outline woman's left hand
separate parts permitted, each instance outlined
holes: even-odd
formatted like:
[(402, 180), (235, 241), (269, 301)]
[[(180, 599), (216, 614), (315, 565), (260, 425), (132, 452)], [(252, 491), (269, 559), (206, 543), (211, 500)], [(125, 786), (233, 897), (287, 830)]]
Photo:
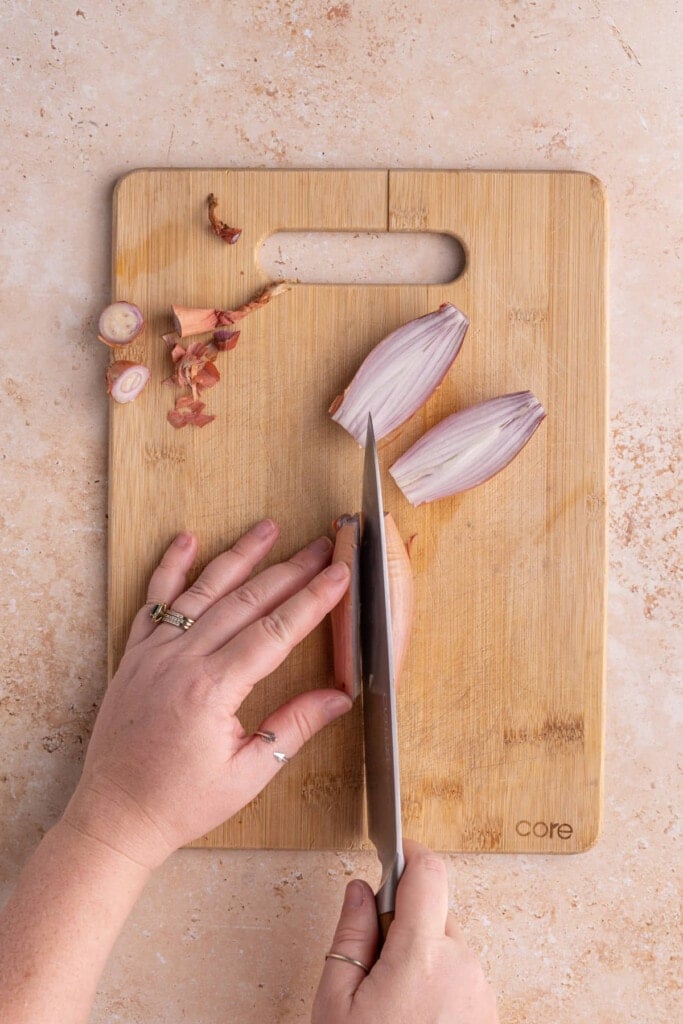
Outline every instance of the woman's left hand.
[[(338, 601), (348, 586), (348, 570), (341, 562), (327, 568), (333, 545), (322, 537), (283, 563), (271, 566), (250, 579), (255, 567), (271, 549), (280, 531), (275, 523), (266, 519), (240, 538), (231, 549), (215, 558), (186, 590), (186, 576), (198, 551), (195, 536), (181, 533), (166, 552), (149, 585), (148, 604), (137, 613), (120, 666), (108, 688), (89, 745), (82, 778), (63, 818), (68, 824), (152, 869), (173, 851), (224, 822), (255, 797), (283, 765), (273, 752), (292, 757), (313, 734), (351, 708), (347, 695), (331, 688), (302, 692), (270, 714), (258, 730), (275, 734), (275, 743), (245, 733), (237, 716), (239, 707), (257, 682), (280, 666), (294, 646), (313, 630)], [(155, 624), (150, 617), (151, 603), (163, 603), (197, 621), (186, 631), (167, 623)]]

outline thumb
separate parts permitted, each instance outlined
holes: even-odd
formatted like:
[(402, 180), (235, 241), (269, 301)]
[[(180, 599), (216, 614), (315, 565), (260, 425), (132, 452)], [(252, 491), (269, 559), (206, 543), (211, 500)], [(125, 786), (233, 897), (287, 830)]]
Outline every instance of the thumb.
[[(339, 920), (329, 952), (342, 955), (358, 961), (371, 968), (375, 962), (378, 939), (378, 923), (375, 899), (371, 887), (365, 882), (357, 878), (347, 886)], [(333, 1018), (333, 1014), (341, 1009), (347, 1008), (355, 992), (366, 976), (366, 972), (360, 967), (345, 960), (327, 958), (315, 1002), (315, 1009), (319, 1015), (313, 1019), (327, 1020)]]

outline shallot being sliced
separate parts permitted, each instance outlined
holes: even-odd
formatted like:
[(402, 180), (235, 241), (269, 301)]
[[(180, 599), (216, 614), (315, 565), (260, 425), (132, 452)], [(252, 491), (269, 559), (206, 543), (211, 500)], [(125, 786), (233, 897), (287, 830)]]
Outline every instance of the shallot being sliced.
[[(360, 613), (360, 516), (344, 514), (335, 521), (336, 539), (332, 561), (345, 561), (351, 571), (350, 584), (342, 599), (331, 612), (335, 685), (355, 699), (361, 690)], [(413, 580), (409, 554), (411, 542), (404, 544), (391, 513), (385, 513), (385, 527), (395, 680), (397, 687), (404, 662), (412, 625), (413, 609)]]
[(106, 372), (107, 393), (117, 402), (123, 404), (128, 403), (136, 399), (148, 382), (150, 375), (150, 370), (146, 366), (129, 361), (116, 361), (108, 366)]
[(414, 598), (413, 578), (410, 551), (415, 537), (411, 537), (407, 544), (403, 542), (400, 533), (391, 513), (385, 513), (384, 517), (391, 616), (395, 682), (398, 687), (406, 655), (412, 626)]
[(359, 562), (360, 518), (358, 513), (352, 515), (344, 514), (335, 521), (336, 538), (332, 562), (343, 561), (350, 568), (350, 583), (340, 602), (330, 612), (333, 642), (333, 657), (335, 685), (355, 700), (361, 689), (360, 616), (360, 566)]
[(543, 406), (529, 390), (490, 399), (449, 416), (425, 434), (389, 468), (389, 472), (406, 497), (414, 506), (469, 490), (485, 482), (509, 464), (530, 439), (546, 415)]
[(413, 416), (439, 386), (460, 350), (469, 322), (469, 318), (452, 304), (444, 303), (435, 311), (413, 320), (400, 327), (378, 344), (366, 358), (344, 393), (336, 398), (329, 410), (331, 417), (349, 432), (360, 445), (364, 446), (369, 412), (371, 412), (376, 439), (387, 436)]
[(106, 307), (100, 315), (98, 323), (98, 338), (111, 347), (125, 346), (129, 344), (140, 335), (144, 328), (144, 318), (139, 308), (132, 303), (124, 301), (117, 301)]
[(181, 338), (204, 333), (232, 325), (242, 319), (250, 313), (268, 303), (273, 297), (287, 291), (292, 287), (292, 283), (288, 281), (279, 281), (269, 285), (254, 299), (233, 310), (222, 310), (207, 308), (198, 308), (173, 305), (172, 309), (175, 329)]

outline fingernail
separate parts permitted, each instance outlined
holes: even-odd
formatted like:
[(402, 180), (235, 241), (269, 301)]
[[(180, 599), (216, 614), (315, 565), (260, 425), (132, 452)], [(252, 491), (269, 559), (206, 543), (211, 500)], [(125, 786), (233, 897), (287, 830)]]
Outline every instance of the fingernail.
[(352, 706), (352, 699), (346, 694), (341, 692), (337, 692), (332, 694), (326, 699), (325, 704), (326, 709), (335, 717), (349, 710)]
[(271, 536), (276, 531), (276, 523), (271, 519), (266, 519), (256, 524), (252, 529), (252, 533), (259, 538), (265, 539)]
[(331, 540), (326, 536), (322, 536), (317, 539), (308, 545), (306, 550), (314, 554), (323, 554), (329, 552), (332, 546)]
[(349, 572), (348, 566), (344, 562), (340, 561), (334, 563), (324, 570), (323, 575), (328, 579), (337, 582), (347, 579)]
[(362, 906), (365, 900), (365, 888), (359, 880), (353, 880), (346, 887), (344, 899), (344, 906), (348, 908), (358, 908)]
[(190, 544), (192, 540), (192, 535), (188, 532), (182, 532), (177, 535), (174, 541), (174, 545), (180, 548), (187, 548)]

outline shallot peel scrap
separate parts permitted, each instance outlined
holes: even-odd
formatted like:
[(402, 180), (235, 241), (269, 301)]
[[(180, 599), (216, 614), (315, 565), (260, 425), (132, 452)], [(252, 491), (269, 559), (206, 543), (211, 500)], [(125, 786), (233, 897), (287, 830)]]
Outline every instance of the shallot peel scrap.
[(175, 329), (181, 338), (201, 334), (232, 325), (266, 304), (274, 297), (287, 291), (292, 287), (292, 282), (286, 281), (281, 281), (270, 284), (257, 297), (234, 310), (223, 310), (188, 307), (173, 305), (172, 309)]
[(213, 232), (220, 238), (229, 244), (235, 244), (239, 239), (242, 233), (242, 229), (230, 227), (227, 223), (219, 219), (216, 213), (218, 205), (218, 200), (212, 192), (207, 198), (209, 221)]
[(209, 344), (215, 347), (217, 351), (226, 351), (234, 349), (236, 346), (241, 332), (224, 328), (220, 328), (214, 332), (212, 340)]
[[(336, 539), (332, 561), (344, 561), (351, 569), (351, 579), (349, 587), (341, 600), (331, 613), (335, 685), (346, 692), (355, 700), (361, 689), (360, 608), (360, 516), (344, 514), (335, 521)], [(385, 513), (385, 528), (391, 613), (395, 680), (397, 686), (405, 659), (412, 625), (414, 598), (412, 569), (409, 555), (410, 543), (405, 546), (391, 513)]]
[(329, 408), (330, 416), (351, 434), (360, 445), (364, 447), (369, 412), (372, 416), (376, 439), (380, 439), (392, 433), (415, 414), (439, 386), (459, 352), (469, 324), (469, 318), (452, 304), (444, 303), (436, 310), (402, 325), (373, 348), (342, 395), (338, 396)]
[(178, 398), (174, 409), (167, 414), (167, 419), (174, 428), (179, 429), (189, 425), (202, 427), (215, 420), (215, 415), (204, 414), (205, 403), (194, 399), (190, 396), (186, 395)]
[(192, 396), (191, 402), (200, 405), (193, 410), (189, 402), (180, 403), (179, 399), (174, 410), (168, 416), (169, 421), (176, 429), (190, 424), (202, 427), (216, 418), (203, 413), (204, 404), (198, 401), (202, 392), (215, 385), (220, 379), (220, 373), (215, 363), (218, 353), (234, 348), (240, 335), (239, 331), (222, 329), (215, 332), (211, 341), (207, 342), (192, 341), (184, 347), (178, 334), (172, 333), (162, 336), (175, 366), (174, 373), (165, 379), (163, 383), (191, 389)]
[(118, 403), (125, 404), (135, 400), (147, 384), (150, 374), (149, 368), (141, 364), (122, 360), (111, 363), (106, 370), (107, 393)]
[[(176, 342), (171, 350), (171, 356), (175, 366), (175, 372), (163, 382), (191, 389), (193, 398), (197, 400), (202, 391), (214, 386), (220, 379), (220, 374), (214, 363), (218, 350), (208, 344), (194, 341), (188, 344), (186, 348)], [(168, 335), (166, 338), (169, 345)]]
[(213, 309), (205, 309), (173, 305), (172, 310), (175, 329), (179, 337), (183, 338), (206, 333), (215, 329), (219, 323), (220, 311)]
[(528, 442), (546, 415), (543, 406), (529, 390), (493, 398), (453, 414), (439, 423), (424, 435), (390, 467), (389, 472), (406, 497), (414, 506), (460, 493), (484, 483), (507, 466)]
[(106, 307), (100, 315), (98, 323), (98, 339), (113, 348), (127, 345), (140, 335), (144, 328), (145, 322), (141, 311), (135, 304), (124, 301), (117, 301)]

